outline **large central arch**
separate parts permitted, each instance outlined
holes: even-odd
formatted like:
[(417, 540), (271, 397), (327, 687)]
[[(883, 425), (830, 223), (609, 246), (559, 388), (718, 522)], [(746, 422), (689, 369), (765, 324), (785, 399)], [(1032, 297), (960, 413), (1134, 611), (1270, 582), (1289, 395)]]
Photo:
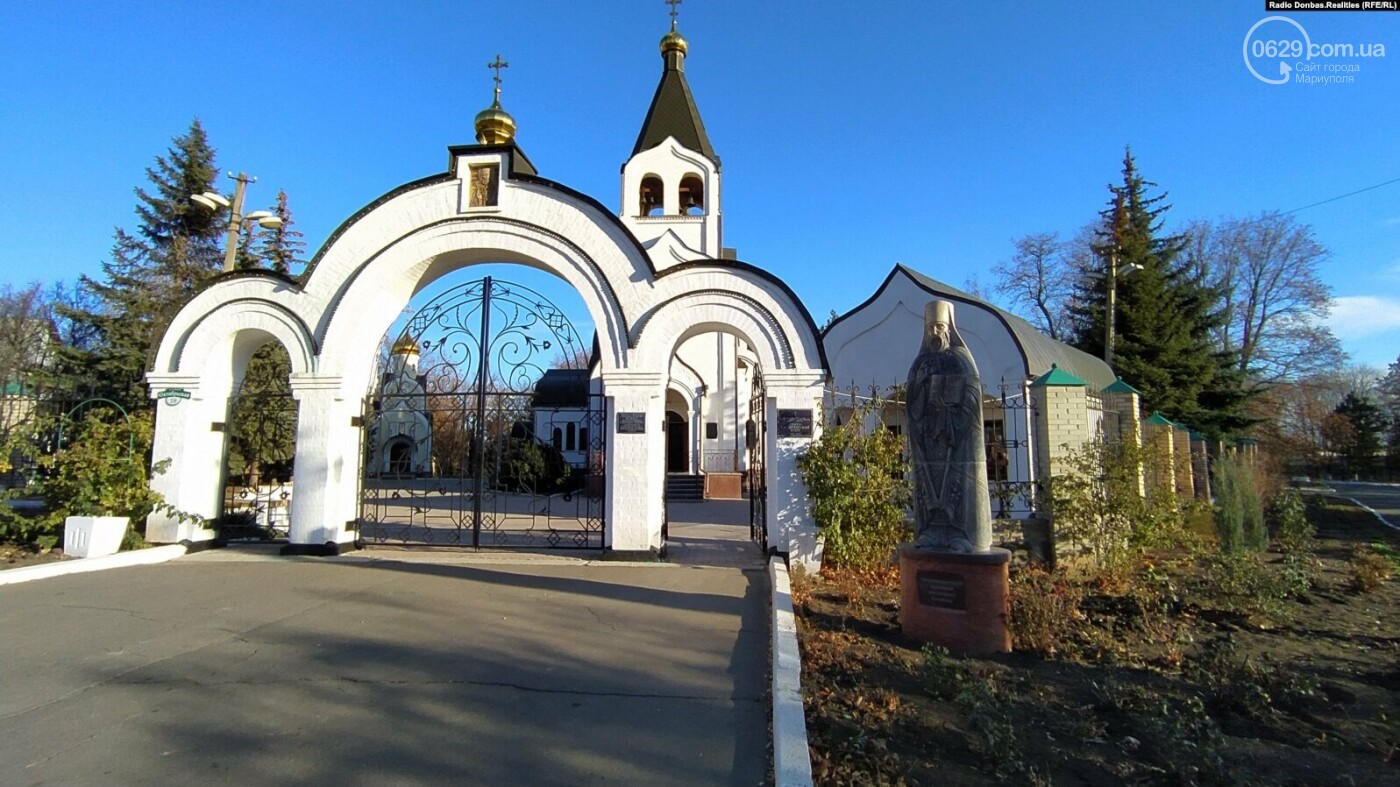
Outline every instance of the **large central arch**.
[[(601, 383), (609, 414), (605, 545), (619, 552), (651, 551), (661, 546), (666, 369), (676, 345), (699, 330), (725, 330), (742, 336), (760, 355), (773, 408), (817, 408), (826, 374), (820, 343), (811, 317), (786, 286), (761, 270), (741, 263), (701, 260), (657, 272), (633, 235), (597, 201), (538, 176), (514, 144), (451, 147), (449, 172), (406, 184), (371, 203), (336, 229), (300, 280), (247, 271), (221, 276), (174, 316), (147, 377), (158, 403), (155, 461), (170, 460), (170, 469), (152, 483), (176, 509), (208, 519), (218, 514), (217, 471), (226, 442), (217, 426), (227, 420), (229, 399), (253, 350), (266, 341), (279, 341), (293, 358), (291, 388), (299, 403), (295, 491), (291, 505), (291, 552), (336, 552), (353, 543), (360, 467), (360, 409), (380, 340), (415, 293), (453, 270), (488, 262), (520, 263), (555, 274), (576, 288), (599, 332)], [(804, 561), (816, 559), (814, 533), (793, 458), (812, 438), (770, 436), (770, 543)], [(212, 538), (209, 530), (171, 518), (153, 517), (147, 532), (153, 542)], [(473, 172), (500, 176), (488, 200), (468, 182)], [(618, 414), (642, 414), (643, 431), (632, 427), (618, 431)], [(189, 400), (160, 394), (173, 389), (191, 392)]]

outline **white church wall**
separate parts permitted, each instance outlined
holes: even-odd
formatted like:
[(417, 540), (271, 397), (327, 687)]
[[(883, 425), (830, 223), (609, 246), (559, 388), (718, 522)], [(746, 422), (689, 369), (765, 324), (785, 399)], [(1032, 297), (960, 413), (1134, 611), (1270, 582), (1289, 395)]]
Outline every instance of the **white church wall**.
[[(924, 306), (935, 297), (898, 272), (876, 299), (831, 326), (823, 341), (831, 368), (833, 386), (847, 391), (853, 386), (867, 395), (872, 384), (883, 391), (906, 382), (909, 367), (920, 348), (924, 326)], [(977, 364), (985, 392), (996, 395), (1002, 379), (1014, 390), (1027, 378), (1024, 358), (1011, 333), (994, 313), (984, 308), (954, 301), (954, 319), (959, 332)]]

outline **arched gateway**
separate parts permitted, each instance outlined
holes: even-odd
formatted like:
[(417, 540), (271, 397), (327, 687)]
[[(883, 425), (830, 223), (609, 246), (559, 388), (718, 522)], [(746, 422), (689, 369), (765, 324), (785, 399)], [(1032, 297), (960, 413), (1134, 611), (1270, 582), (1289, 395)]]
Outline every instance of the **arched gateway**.
[[(709, 331), (737, 337), (762, 370), (765, 423), (777, 424), (779, 410), (813, 412), (819, 405), (826, 376), (820, 342), (810, 316), (785, 284), (757, 268), (736, 261), (702, 258), (680, 263), (665, 258), (689, 247), (668, 230), (647, 247), (631, 225), (668, 216), (622, 220), (591, 198), (540, 176), (511, 138), (498, 103), (478, 117), (478, 145), (450, 146), (448, 171), (406, 184), (373, 201), (336, 230), (299, 281), (259, 270), (225, 274), (186, 305), (172, 320), (147, 378), (158, 404), (154, 458), (170, 465), (152, 484), (178, 510), (210, 519), (221, 513), (223, 460), (231, 399), (254, 351), (271, 340), (282, 344), (291, 360), (290, 386), (297, 403), (294, 494), (290, 496), (289, 551), (335, 553), (356, 542), (363, 466), (364, 395), (373, 383), (382, 340), (414, 294), (450, 273), (481, 263), (518, 263), (554, 274), (577, 289), (598, 332), (599, 350), (594, 382), (607, 406), (603, 546), (619, 552), (650, 551), (661, 546), (667, 453), (666, 404), (672, 359), (683, 343)], [(781, 436), (775, 428), (760, 436), (767, 473), (766, 526), (768, 545), (801, 561), (816, 560), (814, 531), (794, 458), (815, 436), (810, 426)], [(146, 538), (154, 542), (198, 541), (215, 535), (194, 525), (153, 515)], [(697, 216), (694, 198), (676, 226), (718, 221), (717, 166), (703, 172), (711, 183), (705, 213)], [(674, 133), (664, 139), (633, 158), (655, 157), (678, 147)], [(673, 49), (662, 87), (675, 80)], [(709, 257), (718, 237), (701, 244)]]

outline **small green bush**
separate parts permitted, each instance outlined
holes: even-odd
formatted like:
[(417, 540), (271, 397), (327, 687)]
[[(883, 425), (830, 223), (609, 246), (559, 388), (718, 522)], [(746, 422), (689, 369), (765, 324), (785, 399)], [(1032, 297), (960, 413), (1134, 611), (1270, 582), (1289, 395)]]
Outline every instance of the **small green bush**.
[(841, 425), (830, 424), (797, 462), (808, 492), (811, 511), (824, 547), (824, 559), (834, 566), (855, 569), (873, 569), (887, 564), (896, 545), (907, 536), (904, 519), (912, 494), (908, 476), (908, 461), (903, 455), (903, 440), (877, 418), (887, 401), (876, 396), (859, 407)]
[(1277, 496), (1269, 512), (1269, 520), (1274, 542), (1283, 554), (1311, 553), (1313, 549), (1315, 530), (1309, 521), (1307, 515), (1307, 505), (1301, 493), (1294, 489), (1286, 489)]
[(1060, 471), (1050, 482), (1050, 509), (1058, 536), (1086, 550), (1099, 569), (1111, 570), (1125, 563), (1131, 556), (1144, 550), (1177, 546), (1183, 542), (1185, 535), (1185, 520), (1174, 494), (1169, 491), (1143, 487), (1144, 472), (1150, 475), (1167, 460), (1158, 449), (1148, 446), (1092, 442), (1066, 454)]
[(1245, 551), (1261, 551), (1268, 546), (1268, 533), (1264, 517), (1262, 503), (1252, 470), (1231, 456), (1220, 456), (1215, 459), (1212, 471), (1212, 479), (1216, 499), (1215, 524), (1221, 550), (1229, 555)]

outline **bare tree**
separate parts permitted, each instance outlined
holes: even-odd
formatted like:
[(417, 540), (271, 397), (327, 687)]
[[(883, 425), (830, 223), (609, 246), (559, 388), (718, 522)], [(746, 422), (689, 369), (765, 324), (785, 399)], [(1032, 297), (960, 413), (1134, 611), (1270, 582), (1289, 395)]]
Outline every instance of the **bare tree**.
[(1331, 290), (1319, 277), (1318, 267), (1330, 254), (1313, 236), (1312, 229), (1283, 214), (1270, 212), (1247, 218), (1225, 218), (1214, 223), (1198, 222), (1187, 227), (1187, 256), (1196, 272), (1219, 292), (1225, 321), (1215, 337), (1218, 348), (1237, 354), (1237, 367), (1253, 385), (1261, 387), (1310, 376), (1340, 366), (1345, 357), (1337, 340), (1323, 322), (1330, 310)]
[(1336, 418), (1335, 409), (1350, 391), (1366, 396), (1374, 396), (1379, 376), (1377, 368), (1361, 365), (1348, 365), (1338, 369), (1278, 383), (1261, 392), (1252, 402), (1254, 414), (1261, 419), (1256, 433), (1269, 453), (1297, 469), (1319, 470), (1327, 464), (1327, 458), (1346, 442), (1348, 431)]
[(1067, 336), (1067, 316), (1066, 307), (1072, 292), (1073, 265), (1069, 255), (1071, 251), (1070, 244), (1062, 241), (1056, 232), (1030, 234), (1013, 241), (1016, 251), (1009, 261), (1000, 262), (992, 269), (996, 279), (995, 290), (1009, 297), (1011, 303), (1039, 329), (1055, 339), (1062, 340)]

